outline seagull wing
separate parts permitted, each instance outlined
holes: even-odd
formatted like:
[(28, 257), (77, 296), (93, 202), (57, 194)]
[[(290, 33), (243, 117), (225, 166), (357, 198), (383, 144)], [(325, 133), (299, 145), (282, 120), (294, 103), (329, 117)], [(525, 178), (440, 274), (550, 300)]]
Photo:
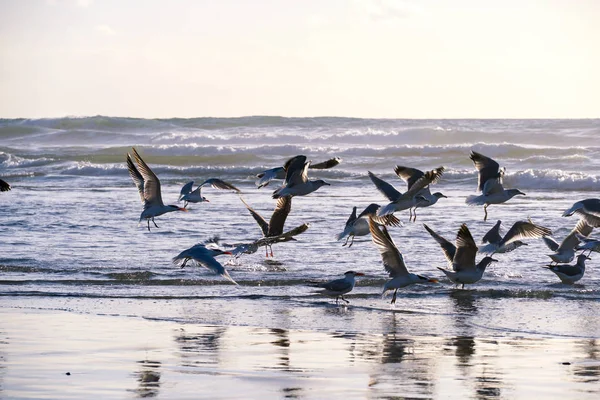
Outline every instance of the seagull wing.
[(335, 157), (320, 163), (315, 164), (311, 164), (309, 168), (312, 169), (328, 169), (336, 166), (341, 162), (341, 158), (337, 157)]
[(578, 235), (587, 236), (593, 231), (593, 227), (589, 225), (581, 218), (573, 229), (565, 238), (561, 243), (559, 247), (556, 251), (558, 252), (565, 249), (573, 249), (579, 244), (580, 240)]
[(390, 201), (393, 202), (399, 199), (403, 195), (398, 191), (390, 184), (383, 180), (379, 178), (371, 172), (369, 170), (368, 174), (371, 180), (375, 185), (378, 190)]
[(389, 273), (390, 277), (404, 276), (409, 274), (404, 262), (403, 257), (390, 236), (385, 226), (382, 226), (381, 229), (376, 225), (372, 218), (369, 218), (369, 226), (372, 237), (372, 240), (380, 252), (385, 270)]
[(479, 173), (478, 176), (478, 190), (483, 191), (485, 183), (490, 179), (494, 178), (498, 179), (500, 175), (499, 172), (499, 164), (492, 159), (474, 151), (471, 151), (470, 157)]
[(505, 235), (501, 241), (499, 246), (504, 246), (515, 241), (519, 240), (523, 238), (540, 238), (551, 235), (552, 231), (548, 228), (541, 226), (535, 224), (530, 221), (516, 221), (513, 225)]
[(183, 186), (180, 192), (179, 201), (181, 201), (185, 195), (191, 194), (194, 181), (190, 181)]
[(265, 219), (249, 205), (244, 200), (240, 195), (240, 199), (244, 204), (261, 229), (262, 232), (264, 236), (266, 236), (268, 232), (269, 228), (269, 225)]
[(448, 263), (452, 263), (456, 252), (456, 246), (435, 232), (425, 224), (422, 224), (429, 233), (438, 243), (441, 247), (448, 262)]
[(421, 178), (425, 174), (420, 170), (416, 169), (397, 165), (394, 170), (394, 171), (398, 176), (401, 179), (406, 182), (408, 186), (408, 191), (412, 187), (417, 180)]
[(475, 260), (478, 248), (466, 224), (462, 224), (458, 232), (456, 242), (456, 252), (453, 261), (453, 269), (458, 272), (459, 270), (476, 269)]
[(318, 284), (318, 287), (320, 287), (333, 292), (343, 292), (348, 290), (352, 288), (352, 282), (349, 281), (343, 278), (342, 279), (338, 279), (323, 283)]
[[(161, 195), (161, 186), (160, 181), (158, 178), (139, 155), (134, 147), (132, 149), (134, 158), (137, 164), (138, 178), (141, 177), (143, 183), (141, 187), (144, 189), (140, 192), (145, 205), (145, 208), (153, 206), (164, 206)], [(135, 181), (134, 175), (130, 168), (130, 174)], [(140, 185), (136, 182), (139, 191), (140, 189)]]
[(380, 217), (376, 216), (376, 212), (380, 207), (377, 203), (372, 203), (364, 209), (358, 216), (357, 219), (364, 218), (371, 216), (376, 223), (381, 225), (392, 226), (400, 226), (401, 224), (400, 220), (392, 214), (390, 214)]
[(498, 193), (503, 192), (504, 190), (503, 186), (499, 179), (496, 179), (492, 178), (487, 180), (483, 186), (483, 188), (482, 193), (486, 196), (492, 195)]
[(276, 236), (282, 234), (285, 222), (291, 210), (292, 196), (285, 196), (277, 199), (276, 207), (270, 219), (268, 229), (266, 236)]
[(258, 188), (261, 188), (268, 185), (272, 179), (285, 179), (285, 169), (282, 167), (277, 167), (265, 171), (261, 173), (257, 174), (258, 181), (255, 182)]
[(498, 220), (496, 224), (486, 233), (482, 239), (482, 243), (486, 243), (497, 244), (501, 242), (502, 238), (500, 234), (500, 232), (501, 220)]
[(308, 168), (311, 162), (306, 162), (306, 156), (296, 156), (287, 162), (285, 167), (286, 171), (286, 178), (284, 184), (285, 187), (291, 187), (295, 185), (302, 184), (308, 181)]
[(357, 215), (356, 210), (357, 212), (357, 208), (358, 207), (354, 206), (352, 212), (345, 225), (346, 226), (348, 226), (353, 223), (357, 219)]
[(11, 185), (4, 181), (5, 180), (0, 179), (0, 191), (2, 192), (11, 190)]
[(206, 180), (199, 186), (201, 187), (206, 185), (210, 185), (212, 188), (224, 190), (233, 190), (239, 193), (241, 192), (238, 188), (233, 185), (222, 180), (217, 178), (211, 178)]
[(437, 182), (441, 177), (445, 169), (443, 166), (427, 172), (412, 184), (409, 190), (402, 195), (403, 198), (409, 198), (413, 197), (419, 193), (423, 189), (429, 185)]

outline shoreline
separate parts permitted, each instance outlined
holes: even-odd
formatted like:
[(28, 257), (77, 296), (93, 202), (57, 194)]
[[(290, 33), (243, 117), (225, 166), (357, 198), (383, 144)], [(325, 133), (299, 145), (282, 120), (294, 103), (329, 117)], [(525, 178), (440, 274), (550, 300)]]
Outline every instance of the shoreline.
[[(200, 324), (106, 315), (85, 314), (69, 311), (23, 309), (1, 307), (0, 312), (0, 397), (12, 399), (39, 398), (120, 398), (143, 397), (172, 398), (296, 398), (354, 398), (404, 396), (434, 398), (496, 397), (517, 398), (536, 396), (546, 398), (561, 397), (594, 398), (600, 388), (600, 339), (558, 338), (453, 336), (449, 337), (403, 335), (399, 326), (390, 325), (388, 333), (377, 334)], [(403, 315), (395, 316), (393, 321), (402, 324)]]

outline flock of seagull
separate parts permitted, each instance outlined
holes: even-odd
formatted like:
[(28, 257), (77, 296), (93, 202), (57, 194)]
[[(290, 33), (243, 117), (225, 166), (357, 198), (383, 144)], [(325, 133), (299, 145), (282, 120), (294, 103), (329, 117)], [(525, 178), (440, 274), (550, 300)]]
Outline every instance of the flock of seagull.
[[(560, 244), (551, 238), (552, 231), (529, 220), (516, 222), (504, 235), (500, 234), (501, 221), (497, 222), (483, 238), (484, 247), (478, 247), (466, 224), (461, 224), (454, 244), (423, 223), (425, 229), (440, 246), (450, 268), (439, 268), (451, 282), (457, 285), (473, 284), (481, 279), (487, 266), (496, 261), (492, 255), (512, 251), (526, 244), (522, 239), (542, 238), (552, 252), (549, 256), (553, 262), (545, 267), (556, 274), (564, 284), (572, 284), (582, 278), (585, 271), (585, 263), (592, 251), (600, 252), (600, 240), (588, 238), (594, 227), (600, 227), (600, 199), (589, 199), (576, 202), (562, 216), (578, 215), (580, 219), (570, 233)], [(416, 210), (434, 205), (439, 199), (447, 197), (439, 192), (431, 193), (430, 186), (438, 182), (446, 169), (442, 166), (426, 172), (403, 166), (396, 166), (393, 172), (408, 185), (404, 193), (369, 171), (368, 175), (375, 186), (390, 203), (383, 206), (373, 203), (357, 215), (357, 207), (354, 207), (343, 231), (337, 236), (338, 240), (346, 239), (343, 246), (351, 247), (355, 237), (371, 234), (373, 243), (379, 251), (385, 268), (390, 278), (383, 287), (383, 293), (394, 290), (391, 303), (395, 303), (398, 289), (417, 283), (439, 282), (435, 279), (410, 273), (398, 248), (395, 244), (386, 227), (401, 225), (394, 213), (409, 209), (409, 221), (416, 221)], [(237, 284), (220, 262), (215, 257), (224, 254), (236, 256), (253, 253), (264, 245), (266, 257), (273, 256), (272, 244), (293, 240), (295, 236), (307, 230), (309, 226), (306, 223), (284, 233), (285, 221), (291, 209), (292, 198), (304, 196), (330, 184), (322, 180), (308, 180), (308, 170), (332, 168), (342, 161), (336, 157), (315, 165), (301, 154), (288, 160), (284, 165), (267, 170), (257, 175), (256, 187), (263, 188), (276, 179), (284, 179), (283, 184), (273, 192), (272, 197), (277, 200), (275, 209), (268, 222), (240, 196), (241, 200), (260, 227), (263, 237), (252, 242), (232, 244), (220, 243), (218, 236), (188, 248), (173, 258), (173, 263), (185, 268), (190, 259)], [(186, 184), (181, 190), (179, 201), (184, 201), (184, 207), (164, 204), (161, 197), (160, 181), (134, 148), (126, 157), (129, 173), (137, 187), (144, 207), (140, 217), (140, 223), (146, 219), (149, 232), (151, 222), (157, 227), (154, 218), (172, 211), (186, 211), (188, 203), (209, 202), (200, 191), (205, 186), (242, 193), (236, 186), (216, 178), (207, 179), (193, 191), (193, 181)], [(490, 158), (472, 150), (470, 157), (478, 173), (477, 189), (481, 194), (467, 197), (465, 204), (483, 206), (485, 222), (488, 216), (489, 205), (505, 203), (516, 195), (526, 195), (518, 189), (505, 189), (503, 185), (504, 168)], [(343, 278), (325, 282), (306, 281), (309, 285), (318, 288), (320, 293), (348, 302), (343, 296), (354, 289), (355, 277), (365, 275), (359, 272), (348, 271)], [(582, 251), (574, 265), (569, 265), (578, 251)], [(476, 263), (477, 253), (486, 255)]]
[[(503, 237), (500, 233), (501, 221), (497, 222), (482, 239), (483, 247), (478, 247), (466, 224), (460, 226), (454, 244), (424, 224), (424, 228), (440, 246), (450, 269), (439, 268), (451, 282), (457, 285), (473, 284), (481, 279), (487, 266), (496, 261), (492, 255), (512, 251), (526, 244), (522, 239), (542, 238), (552, 252), (549, 256), (552, 262), (545, 267), (557, 275), (563, 283), (572, 284), (581, 279), (585, 272), (585, 262), (593, 251), (600, 252), (600, 240), (589, 238), (593, 228), (600, 227), (600, 199), (586, 199), (575, 203), (563, 213), (564, 217), (575, 215), (580, 218), (569, 234), (559, 243), (552, 238), (551, 229), (535, 224), (530, 220), (515, 222)], [(346, 239), (342, 246), (351, 247), (356, 236), (371, 235), (373, 243), (380, 253), (384, 267), (390, 278), (383, 287), (383, 293), (394, 290), (391, 303), (395, 303), (398, 289), (417, 283), (439, 282), (435, 279), (410, 273), (399, 250), (386, 227), (402, 225), (394, 213), (409, 209), (409, 221), (417, 221), (416, 209), (432, 206), (446, 196), (439, 192), (431, 193), (430, 186), (438, 182), (446, 169), (442, 166), (426, 172), (403, 166), (395, 166), (394, 173), (407, 184), (407, 190), (403, 193), (368, 170), (368, 177), (389, 203), (383, 206), (373, 203), (357, 215), (357, 207), (353, 208), (342, 232), (336, 236), (338, 240)], [(308, 170), (332, 168), (342, 161), (337, 157), (315, 165), (301, 154), (290, 159), (283, 165), (265, 171), (257, 175), (256, 187), (263, 188), (276, 179), (284, 179), (283, 184), (273, 192), (272, 197), (278, 201), (268, 222), (240, 196), (241, 200), (261, 229), (262, 237), (251, 242), (231, 244), (223, 243), (216, 237), (188, 248), (173, 258), (173, 264), (185, 267), (190, 260), (237, 284), (216, 257), (223, 254), (235, 256), (254, 253), (261, 247), (265, 246), (265, 257), (273, 256), (272, 244), (291, 241), (310, 227), (304, 224), (284, 232), (284, 224), (291, 210), (292, 198), (304, 196), (330, 184), (322, 180), (308, 180)], [(138, 190), (143, 206), (139, 222), (146, 221), (149, 232), (151, 221), (157, 229), (155, 218), (169, 212), (180, 211), (186, 212), (188, 203), (209, 202), (200, 191), (205, 186), (242, 193), (236, 186), (217, 178), (208, 179), (194, 189), (194, 181), (188, 182), (180, 191), (179, 202), (183, 201), (185, 206), (165, 205), (161, 196), (161, 182), (134, 147), (126, 159), (129, 173)], [(472, 150), (470, 156), (478, 173), (477, 189), (481, 194), (467, 197), (466, 204), (484, 207), (484, 222), (488, 216), (489, 205), (505, 203), (516, 195), (526, 195), (518, 189), (505, 189), (503, 185), (504, 170), (496, 161)], [(348, 271), (343, 278), (325, 282), (307, 281), (308, 285), (318, 288), (320, 293), (348, 302), (343, 296), (354, 289), (355, 277), (365, 275), (359, 272)], [(9, 184), (0, 179), (0, 192), (12, 189)], [(486, 255), (476, 263), (477, 253)], [(568, 264), (576, 258), (575, 265)]]

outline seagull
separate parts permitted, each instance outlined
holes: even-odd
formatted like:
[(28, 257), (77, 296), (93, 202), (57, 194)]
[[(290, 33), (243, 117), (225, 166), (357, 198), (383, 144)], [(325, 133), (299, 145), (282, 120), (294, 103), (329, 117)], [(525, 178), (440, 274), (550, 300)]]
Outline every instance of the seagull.
[[(282, 234), (285, 222), (290, 212), (291, 208), (292, 197), (287, 196), (278, 199), (277, 202), (276, 207), (268, 223), (258, 212), (253, 209), (240, 197), (241, 200), (244, 204), (261, 229), (264, 238), (277, 236)], [(269, 247), (271, 250), (271, 257), (273, 257), (273, 252), (270, 244), (265, 244), (265, 257), (269, 257)], [(295, 240), (291, 236), (288, 240)]]
[(184, 201), (184, 209), (188, 203), (193, 203), (208, 202), (210, 201), (201, 195), (201, 188), (206, 185), (211, 185), (214, 189), (233, 190), (238, 193), (242, 192), (240, 190), (231, 184), (216, 178), (211, 178), (206, 180), (194, 190), (192, 190), (194, 181), (190, 181), (182, 187), (178, 201)]
[(469, 205), (484, 205), (484, 221), (487, 221), (487, 207), (492, 204), (500, 204), (505, 202), (517, 195), (526, 195), (518, 189), (503, 189), (502, 180), (505, 170), (505, 168), (500, 169), (499, 164), (492, 159), (474, 151), (471, 151), (470, 158), (474, 163), (475, 167), (478, 171), (478, 191), (482, 191), (482, 195), (474, 195), (468, 196), (465, 202)]
[(440, 244), (448, 262), (452, 265), (453, 271), (438, 267), (454, 284), (462, 284), (463, 290), (465, 284), (473, 284), (481, 279), (486, 268), (491, 262), (498, 261), (486, 255), (477, 265), (475, 262), (476, 255), (478, 248), (466, 224), (463, 223), (458, 232), (455, 245), (436, 233), (424, 223), (425, 228), (436, 241)]
[(574, 214), (576, 214), (589, 225), (592, 227), (600, 227), (600, 199), (591, 198), (576, 202), (567, 210), (563, 213), (563, 217), (571, 216)]
[(276, 199), (287, 196), (303, 196), (313, 192), (325, 185), (331, 185), (323, 180), (318, 180), (308, 181), (308, 169), (310, 165), (310, 161), (306, 162), (306, 156), (300, 155), (289, 160), (286, 164), (286, 177), (283, 186), (274, 191), (272, 197)]
[(544, 237), (543, 239), (548, 248), (555, 253), (548, 255), (554, 263), (568, 263), (574, 260), (576, 248), (579, 244), (581, 236), (586, 237), (592, 232), (593, 228), (582, 219), (580, 219), (576, 225), (559, 245), (552, 237)]
[(590, 260), (589, 257), (582, 254), (577, 256), (577, 261), (575, 265), (549, 265), (544, 267), (555, 273), (560, 279), (562, 283), (569, 284), (573, 284), (578, 281), (582, 278), (585, 272), (585, 260)]
[(5, 180), (0, 179), (0, 192), (8, 191), (11, 190), (11, 185), (4, 181)]
[(382, 296), (386, 291), (394, 289), (394, 293), (390, 304), (395, 304), (398, 289), (417, 283), (424, 283), (428, 282), (437, 283), (437, 280), (418, 275), (413, 273), (409, 273), (405, 264), (403, 256), (394, 243), (385, 226), (378, 227), (373, 218), (369, 217), (369, 226), (373, 242), (380, 252), (385, 270), (387, 271), (392, 279), (388, 281), (384, 284)]
[(183, 251), (178, 255), (172, 259), (173, 263), (180, 266), (181, 268), (185, 267), (189, 260), (193, 260), (197, 263), (209, 269), (227, 279), (233, 283), (238, 285), (230, 276), (226, 269), (214, 258), (217, 256), (223, 254), (227, 254), (231, 255), (232, 253), (228, 251), (224, 251), (220, 249), (207, 248), (204, 243), (199, 243)]
[(409, 209), (415, 206), (417, 202), (427, 200), (425, 197), (419, 194), (421, 190), (426, 188), (429, 185), (437, 182), (443, 174), (445, 168), (443, 166), (427, 172), (422, 176), (416, 180), (404, 194), (400, 193), (390, 184), (382, 180), (369, 171), (368, 172), (370, 178), (380, 192), (390, 200), (390, 203), (378, 210), (377, 215), (380, 217), (394, 213), (394, 212)]
[[(409, 209), (412, 215), (414, 209), (414, 216), (412, 216), (412, 221), (416, 222), (416, 208), (433, 206), (441, 198), (448, 198), (443, 193), (439, 192), (431, 193), (429, 186), (427, 186), (420, 190), (416, 195), (419, 199), (414, 206), (412, 210)], [(421, 170), (397, 165), (394, 170), (399, 177), (407, 183), (409, 189), (425, 174)], [(437, 169), (444, 168), (441, 167)]]
[(318, 293), (330, 296), (336, 296), (336, 304), (338, 304), (339, 297), (349, 305), (349, 301), (344, 298), (343, 295), (352, 291), (355, 285), (355, 276), (364, 276), (363, 273), (351, 271), (347, 271), (344, 278), (338, 279), (323, 283), (308, 281), (309, 286), (321, 288), (322, 290), (318, 291)]
[(150, 222), (151, 220), (158, 229), (158, 227), (153, 218), (169, 212), (176, 211), (188, 211), (187, 209), (179, 207), (175, 205), (164, 205), (161, 195), (161, 187), (160, 180), (142, 159), (134, 148), (132, 148), (133, 156), (137, 164), (137, 168), (133, 161), (132, 157), (128, 152), (127, 157), (127, 162), (129, 173), (138, 189), (142, 202), (144, 205), (144, 209), (140, 216), (140, 222), (145, 218), (148, 222), (148, 231), (150, 231)]
[[(267, 186), (271, 180), (276, 179), (285, 179), (286, 175), (286, 170), (288, 163), (292, 158), (282, 167), (277, 167), (263, 171), (255, 176), (259, 178), (256, 182), (257, 188), (261, 188)], [(335, 157), (320, 163), (310, 165), (308, 169), (328, 169), (337, 166), (341, 162), (341, 158)]]
[(377, 224), (391, 226), (400, 226), (401, 222), (393, 215), (388, 215), (384, 217), (376, 217), (376, 213), (380, 206), (374, 203), (372, 203), (364, 209), (357, 217), (357, 207), (355, 206), (350, 216), (345, 225), (344, 231), (337, 235), (337, 240), (340, 240), (347, 236), (345, 243), (341, 246), (346, 246), (351, 238), (348, 248), (352, 246), (355, 236), (364, 236), (370, 233), (368, 221), (369, 216), (374, 217)]
[(482, 239), (482, 243), (489, 243), (485, 246), (479, 248), (479, 253), (489, 254), (510, 252), (523, 245), (527, 245), (527, 243), (521, 241), (522, 238), (541, 238), (552, 234), (552, 231), (548, 228), (533, 224), (530, 220), (526, 221), (516, 221), (503, 238), (500, 234), (501, 219), (492, 227)]
[(242, 254), (253, 254), (262, 246), (271, 246), (272, 244), (294, 240), (294, 236), (304, 233), (310, 226), (307, 222), (293, 229), (276, 236), (266, 237), (251, 242), (241, 243), (221, 243), (220, 238), (216, 236), (208, 240), (208, 243), (212, 243), (217, 246), (227, 249), (233, 256), (237, 258)]

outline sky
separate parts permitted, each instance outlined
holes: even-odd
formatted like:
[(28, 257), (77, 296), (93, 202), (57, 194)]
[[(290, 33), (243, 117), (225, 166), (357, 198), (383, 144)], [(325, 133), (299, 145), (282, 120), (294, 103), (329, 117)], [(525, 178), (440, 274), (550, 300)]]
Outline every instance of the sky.
[(153, 118), (186, 117), (233, 117), (253, 115), (276, 115), (292, 117), (330, 116), (375, 118), (600, 118), (600, 0), (169, 0), (0, 0), (0, 118), (29, 118), (100, 115)]

